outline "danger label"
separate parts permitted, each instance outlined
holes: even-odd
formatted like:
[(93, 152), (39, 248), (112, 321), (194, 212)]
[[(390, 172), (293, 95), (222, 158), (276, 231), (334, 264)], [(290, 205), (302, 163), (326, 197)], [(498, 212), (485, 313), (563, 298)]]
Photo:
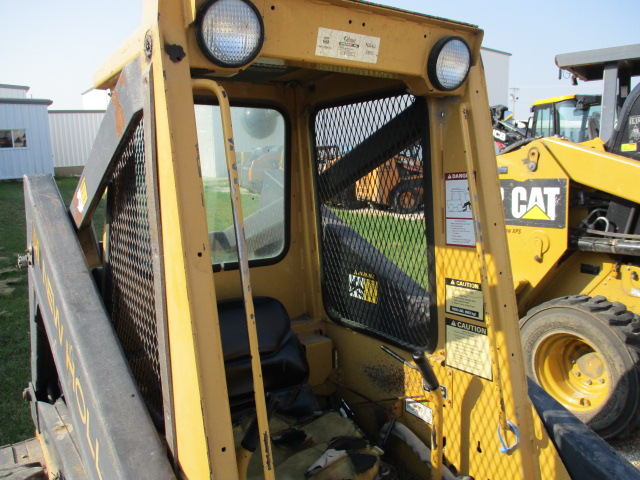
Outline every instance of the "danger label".
[(445, 334), (446, 338), (446, 364), (451, 367), (492, 381), (491, 360), (491, 354), (486, 327), (476, 325), (448, 318), (445, 318), (446, 328)]
[(447, 313), (454, 314), (480, 321), (484, 321), (484, 301), (481, 288), (481, 284), (469, 281), (446, 278), (446, 294), (445, 309)]
[(445, 174), (446, 216), (446, 241), (448, 245), (475, 247), (476, 243), (475, 238), (474, 222), (473, 218), (467, 172), (452, 172)]
[(501, 192), (506, 221), (506, 225), (513, 225), (558, 228), (564, 228), (566, 224), (566, 197), (567, 179), (549, 179), (527, 180), (522, 182), (504, 179), (501, 182)]

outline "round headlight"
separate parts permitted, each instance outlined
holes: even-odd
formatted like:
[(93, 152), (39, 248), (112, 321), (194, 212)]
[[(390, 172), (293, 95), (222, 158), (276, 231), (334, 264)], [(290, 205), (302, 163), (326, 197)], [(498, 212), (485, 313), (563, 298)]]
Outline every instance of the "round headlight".
[(198, 14), (196, 21), (196, 34), (199, 46), (207, 58), (220, 67), (236, 68), (246, 65), (257, 56), (262, 46), (264, 37), (264, 29), (261, 15), (253, 4), (244, 0), (211, 0), (203, 5)]
[(449, 36), (441, 39), (435, 44), (429, 56), (427, 67), (429, 78), (431, 82), (437, 89), (445, 91), (455, 90), (465, 81), (469, 71), (471, 57), (469, 48), (466, 43), (462, 38), (454, 36)]

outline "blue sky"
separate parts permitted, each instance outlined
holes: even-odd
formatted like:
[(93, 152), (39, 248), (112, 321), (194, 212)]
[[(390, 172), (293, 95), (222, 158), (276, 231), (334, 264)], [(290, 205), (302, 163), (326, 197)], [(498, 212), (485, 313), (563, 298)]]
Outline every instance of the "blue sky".
[[(516, 109), (517, 119), (528, 117), (528, 109), (534, 100), (571, 93), (600, 93), (600, 84), (586, 84), (573, 88), (568, 79), (559, 80), (554, 61), (555, 54), (639, 43), (638, 22), (640, 15), (640, 0), (583, 0), (579, 1), (557, 0), (518, 2), (467, 0), (433, 1), (421, 0), (381, 0), (380, 3), (441, 17), (454, 19), (477, 25), (485, 31), (484, 46), (511, 53), (509, 86), (519, 88)], [(81, 93), (92, 86), (93, 73), (101, 64), (138, 26), (141, 18), (142, 0), (59, 0), (55, 1), (33, 0), (12, 1), (0, 0), (2, 15), (0, 19), (0, 42), (3, 46), (0, 64), (0, 83), (30, 86), (29, 96), (53, 99), (52, 109), (68, 109), (81, 108)]]

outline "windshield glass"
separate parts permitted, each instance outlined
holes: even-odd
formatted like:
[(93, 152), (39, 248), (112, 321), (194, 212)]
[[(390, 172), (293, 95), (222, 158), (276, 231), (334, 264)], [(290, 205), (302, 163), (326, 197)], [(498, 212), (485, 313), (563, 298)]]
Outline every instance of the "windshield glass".
[(596, 137), (599, 133), (601, 107), (599, 104), (587, 106), (584, 110), (576, 108), (576, 99), (559, 102), (556, 107), (558, 114), (559, 123), (558, 134), (572, 141), (577, 143), (586, 141), (590, 139), (589, 132), (589, 123), (593, 125), (594, 130)]
[[(274, 109), (262, 108), (231, 107), (231, 114), (234, 131), (234, 143), (237, 160), (246, 240), (249, 260), (274, 259), (284, 251), (285, 239), (285, 209), (284, 205), (285, 183), (285, 124), (282, 115)], [(195, 105), (199, 149), (212, 260), (213, 265), (232, 264), (238, 262), (223, 137), (220, 108), (212, 105)]]

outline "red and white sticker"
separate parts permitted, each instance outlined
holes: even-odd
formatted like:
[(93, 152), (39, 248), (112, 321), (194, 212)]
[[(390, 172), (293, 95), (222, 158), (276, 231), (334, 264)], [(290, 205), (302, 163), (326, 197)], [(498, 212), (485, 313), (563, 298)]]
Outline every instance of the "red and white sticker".
[(468, 177), (466, 172), (456, 172), (454, 173), (445, 173), (445, 179), (446, 209), (445, 213), (446, 225), (446, 241), (447, 245), (457, 246), (474, 247), (476, 243), (474, 225), (468, 181)]

